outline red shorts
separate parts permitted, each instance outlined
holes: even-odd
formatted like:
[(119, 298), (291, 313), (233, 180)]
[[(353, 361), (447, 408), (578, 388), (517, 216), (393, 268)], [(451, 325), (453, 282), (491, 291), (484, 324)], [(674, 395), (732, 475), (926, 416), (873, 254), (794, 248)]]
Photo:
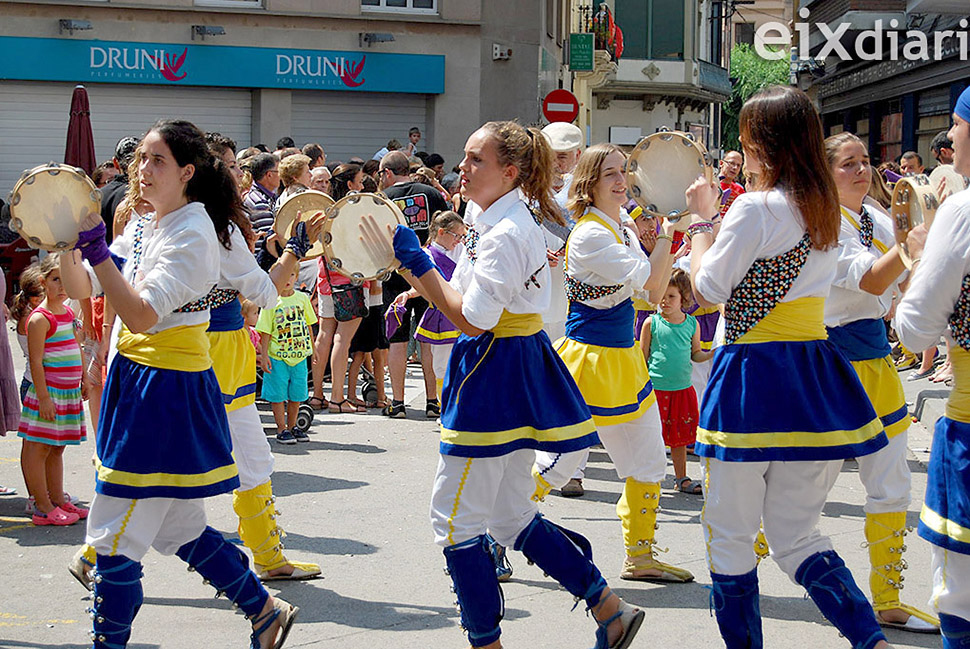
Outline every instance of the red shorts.
[(696, 439), (696, 430), (699, 418), (696, 394), (693, 386), (682, 390), (674, 391), (667, 391), (655, 390), (662, 426), (662, 433), (665, 444), (672, 448), (683, 447), (694, 443)]

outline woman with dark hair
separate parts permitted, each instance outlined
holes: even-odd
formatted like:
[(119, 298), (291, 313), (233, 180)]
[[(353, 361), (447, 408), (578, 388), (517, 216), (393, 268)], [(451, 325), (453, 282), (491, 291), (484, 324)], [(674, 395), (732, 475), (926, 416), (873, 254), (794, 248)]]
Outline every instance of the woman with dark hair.
[[(531, 472), (536, 450), (562, 452), (569, 476), (580, 460), (578, 451), (597, 442), (589, 409), (542, 328), (541, 314), (548, 308), (550, 275), (541, 221), (548, 218), (562, 223), (561, 212), (552, 200), (553, 153), (539, 130), (510, 122), (489, 122), (469, 137), (461, 165), (463, 185), (469, 198), (467, 243), (449, 284), (435, 268), (413, 231), (400, 225), (394, 234), (393, 249), (413, 286), (463, 332), (453, 348), (442, 392), (440, 459), (433, 489), (431, 514), (436, 544), (442, 547), (461, 610), (461, 622), (473, 647), (501, 648), (502, 595), (485, 530), (503, 546), (514, 547), (588, 606), (598, 624), (595, 649), (626, 649), (644, 620), (644, 612), (619, 600), (593, 563), (589, 540), (546, 520), (529, 497), (534, 485)], [(372, 221), (365, 223), (364, 245), (376, 246), (382, 255), (391, 246)], [(483, 399), (502, 408), (482, 408)]]
[(711, 220), (718, 212), (719, 187), (700, 179), (688, 191), (694, 294), (701, 307), (725, 303), (725, 344), (716, 350), (709, 383), (702, 402), (695, 450), (704, 464), (705, 504), (701, 518), (713, 588), (713, 606), (722, 636), (728, 648), (763, 646), (754, 542), (762, 520), (772, 556), (789, 578), (802, 585), (827, 619), (858, 649), (888, 646), (870, 605), (828, 539), (817, 530), (822, 508), (845, 458), (866, 456), (887, 445), (886, 435), (852, 366), (827, 339), (822, 310), (837, 269), (839, 225), (839, 196), (825, 157), (820, 117), (808, 97), (796, 88), (773, 86), (758, 93), (745, 104), (740, 114), (740, 132), (747, 168), (755, 173), (748, 192), (738, 197), (726, 214), (715, 242)]
[[(133, 219), (109, 249), (104, 238), (104, 223), (97, 214), (86, 221), (77, 246), (79, 252), (62, 254), (62, 279), (70, 295), (80, 300), (102, 290), (122, 322), (112, 339), (114, 351), (103, 396), (103, 415), (97, 438), (97, 489), (88, 518), (87, 542), (97, 550), (93, 613), (95, 649), (126, 646), (134, 618), (142, 602), (141, 560), (151, 546), (165, 555), (176, 554), (241, 608), (252, 623), (252, 647), (280, 647), (298, 609), (269, 595), (249, 568), (246, 556), (207, 524), (203, 498), (234, 490), (239, 484), (222, 396), (211, 362), (206, 331), (220, 273), (220, 249), (232, 249), (233, 223), (245, 218), (234, 180), (221, 161), (211, 154), (200, 130), (185, 121), (159, 121), (141, 141), (137, 181), (153, 212)], [(309, 245), (304, 232), (287, 243), (295, 257), (302, 257)]]
[[(318, 257), (317, 306), (319, 321), (319, 329), (315, 342), (315, 362), (312, 369), (313, 388), (310, 405), (315, 408), (327, 408), (331, 413), (343, 414), (367, 412), (363, 405), (356, 405), (356, 386), (346, 386), (351, 342), (361, 322), (361, 318), (357, 317), (347, 321), (338, 321), (335, 316), (332, 292), (332, 287), (350, 284), (350, 280), (342, 274), (328, 271), (326, 257)], [(348, 194), (362, 190), (364, 174), (360, 165), (352, 163), (339, 165), (334, 171), (331, 180), (331, 198), (339, 200)], [(329, 402), (323, 398), (323, 376), (329, 358), (332, 380), (331, 398)], [(370, 283), (365, 281), (364, 288), (366, 301)]]
[(881, 625), (915, 632), (934, 633), (939, 631), (939, 622), (935, 617), (899, 600), (903, 576), (907, 510), (911, 502), (911, 478), (907, 460), (909, 416), (902, 384), (892, 361), (884, 318), (891, 312), (894, 294), (901, 293), (899, 284), (909, 277), (895, 242), (893, 222), (868, 196), (873, 178), (866, 145), (854, 134), (844, 132), (825, 139), (826, 156), (839, 194), (841, 217), (837, 273), (825, 304), (825, 321), (829, 340), (839, 347), (853, 365), (884, 427), (889, 443), (877, 452), (858, 458), (859, 477), (866, 491), (864, 532), (871, 565), (870, 584), (874, 609)]

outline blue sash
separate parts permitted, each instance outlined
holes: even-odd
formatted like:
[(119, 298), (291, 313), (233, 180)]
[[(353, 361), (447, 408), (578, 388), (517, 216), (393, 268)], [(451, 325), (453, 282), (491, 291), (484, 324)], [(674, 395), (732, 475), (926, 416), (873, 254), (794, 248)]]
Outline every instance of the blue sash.
[(882, 358), (890, 354), (891, 349), (888, 340), (885, 325), (882, 319), (863, 319), (836, 327), (827, 327), (829, 340), (839, 348), (850, 361), (861, 361)]
[(245, 323), (242, 314), (240, 301), (234, 299), (230, 302), (210, 310), (210, 321), (207, 331), (216, 332), (236, 331), (243, 328)]
[(604, 347), (627, 348), (634, 346), (633, 328), (636, 314), (630, 298), (609, 309), (597, 309), (575, 301), (570, 301), (566, 325), (566, 337), (581, 343)]

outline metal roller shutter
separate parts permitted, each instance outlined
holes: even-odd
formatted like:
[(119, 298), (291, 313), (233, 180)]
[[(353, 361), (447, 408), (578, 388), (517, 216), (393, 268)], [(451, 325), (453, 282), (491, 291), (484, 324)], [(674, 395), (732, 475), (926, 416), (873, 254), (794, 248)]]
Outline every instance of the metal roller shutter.
[[(115, 84), (87, 84), (97, 159), (100, 163), (111, 159), (117, 140), (127, 135), (141, 136), (159, 118), (179, 118), (189, 120), (204, 130), (218, 131), (236, 140), (240, 146), (248, 145), (251, 138), (252, 95), (249, 90)], [(71, 95), (75, 85), (68, 83), (0, 82), (0, 193), (5, 197), (12, 189), (23, 170), (51, 161), (63, 161)]]
[[(328, 91), (294, 91), (292, 97), (292, 109), (293, 137), (298, 146), (315, 141), (324, 147), (328, 160), (347, 160), (355, 155), (368, 160), (391, 139), (397, 139), (403, 144), (407, 142), (409, 128), (417, 126), (426, 134), (426, 96), (413, 94)], [(427, 148), (423, 139), (419, 146)]]

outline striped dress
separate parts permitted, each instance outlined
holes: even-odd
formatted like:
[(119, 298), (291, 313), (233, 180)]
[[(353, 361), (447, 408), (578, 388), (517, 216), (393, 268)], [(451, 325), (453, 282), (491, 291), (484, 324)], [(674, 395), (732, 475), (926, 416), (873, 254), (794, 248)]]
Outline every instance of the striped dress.
[(54, 421), (43, 420), (39, 415), (39, 403), (34, 383), (30, 386), (24, 399), (21, 420), (18, 431), (18, 436), (27, 440), (56, 446), (77, 445), (86, 439), (86, 431), (81, 393), (82, 364), (80, 349), (74, 334), (74, 314), (67, 306), (64, 314), (56, 315), (41, 306), (34, 311), (46, 317), (51, 326), (45, 342), (43, 364), (48, 391), (55, 405), (56, 416)]

